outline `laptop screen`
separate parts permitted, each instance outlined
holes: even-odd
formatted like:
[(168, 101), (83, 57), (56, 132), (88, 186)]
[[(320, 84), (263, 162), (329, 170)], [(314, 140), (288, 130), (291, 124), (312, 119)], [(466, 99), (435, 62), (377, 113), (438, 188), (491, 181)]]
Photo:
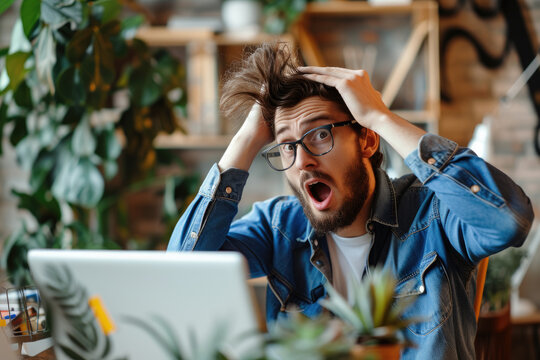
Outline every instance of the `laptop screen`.
[(29, 253), (28, 260), (32, 275), (52, 315), (52, 329), (57, 359), (121, 357), (132, 359), (169, 358), (179, 354), (185, 357), (192, 357), (201, 351), (219, 351), (237, 357), (249, 354), (259, 342), (258, 332), (263, 326), (250, 288), (246, 282), (246, 266), (244, 258), (239, 253), (225, 252), (205, 252), (169, 253), (154, 251), (66, 250), (34, 250)]

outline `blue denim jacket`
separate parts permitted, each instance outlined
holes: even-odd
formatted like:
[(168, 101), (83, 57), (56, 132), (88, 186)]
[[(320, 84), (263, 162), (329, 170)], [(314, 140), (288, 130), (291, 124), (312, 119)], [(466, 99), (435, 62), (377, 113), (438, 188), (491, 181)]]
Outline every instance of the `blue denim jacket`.
[[(428, 133), (420, 141), (418, 150), (410, 154), (404, 161), (414, 173), (393, 181), (380, 169), (376, 175), (377, 184), (372, 217), (368, 226), (375, 233), (367, 268), (377, 265), (392, 269), (397, 278), (399, 296), (417, 295), (417, 299), (407, 311), (404, 317), (422, 318), (422, 322), (410, 325), (404, 335), (418, 347), (404, 349), (402, 359), (474, 359), (474, 341), (476, 326), (473, 304), (476, 287), (476, 265), (480, 260), (509, 246), (522, 245), (534, 217), (530, 201), (521, 189), (505, 175), (485, 162), (468, 149), (458, 147), (454, 142)], [(255, 204), (249, 214), (233, 222), (248, 172), (231, 169), (220, 174), (218, 167), (214, 165), (193, 202), (182, 216), (172, 234), (168, 251), (215, 250), (238, 250), (246, 256), (252, 277), (268, 276), (266, 317), (270, 323), (292, 311), (301, 311), (310, 316), (315, 316), (323, 310), (317, 301), (325, 295), (324, 283), (333, 277), (325, 235), (317, 235), (307, 220), (297, 199), (291, 196), (279, 197)]]

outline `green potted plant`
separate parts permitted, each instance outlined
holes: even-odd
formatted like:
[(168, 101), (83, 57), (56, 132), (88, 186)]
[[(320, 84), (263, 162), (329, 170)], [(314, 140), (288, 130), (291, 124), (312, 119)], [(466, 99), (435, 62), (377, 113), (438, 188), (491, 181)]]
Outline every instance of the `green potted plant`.
[(299, 359), (327, 360), (350, 359), (350, 350), (353, 345), (355, 340), (352, 333), (346, 330), (345, 323), (337, 318), (331, 318), (328, 313), (323, 314), (313, 319), (311, 319), (300, 313), (292, 313), (290, 317), (276, 322), (275, 326), (271, 328), (265, 338), (263, 353), (263, 358), (270, 360), (280, 360), (285, 359), (292, 360)]
[(352, 281), (348, 286), (352, 288), (353, 298), (351, 305), (330, 285), (326, 284), (329, 297), (320, 303), (346, 323), (350, 332), (354, 334), (355, 344), (351, 349), (351, 354), (353, 359), (379, 358), (384, 359), (399, 359), (401, 347), (412, 345), (407, 343), (402, 334), (402, 330), (419, 319), (406, 319), (402, 317), (404, 311), (415, 301), (415, 297), (403, 297), (398, 299), (394, 299), (397, 281), (389, 270), (375, 268), (359, 282)]
[(308, 2), (313, 0), (261, 0), (263, 4), (264, 28), (265, 31), (272, 34), (281, 34), (287, 32), (292, 24), (296, 21), (299, 16), (304, 10)]
[(496, 355), (502, 358), (509, 358), (511, 353), (511, 341), (512, 337), (511, 320), (511, 302), (510, 302), (512, 287), (511, 281), (512, 277), (520, 265), (527, 253), (527, 250), (523, 248), (509, 248), (497, 254), (490, 256), (485, 279), (475, 342), (475, 349), (477, 358), (489, 358)]
[[(144, 18), (127, 8), (122, 0), (85, 1), (81, 0), (23, 0), (20, 5), (19, 19), (13, 29), (10, 47), (0, 50), (5, 66), (0, 77), (0, 134), (5, 134), (16, 152), (19, 165), (29, 174), (28, 185), (11, 191), (19, 200), (19, 208), (31, 215), (22, 219), (19, 228), (5, 242), (0, 265), (8, 270), (11, 282), (18, 286), (31, 282), (26, 263), (26, 252), (32, 248), (104, 248), (117, 247), (108, 224), (111, 214), (115, 214), (119, 196), (140, 181), (147, 181), (155, 166), (157, 155), (152, 142), (159, 132), (171, 132), (177, 128), (175, 109), (186, 105), (183, 87), (185, 71), (181, 63), (166, 52), (152, 50), (143, 42), (133, 37)], [(8, 9), (15, 1), (10, 0), (0, 5), (0, 14)]]
[(487, 269), (482, 299), (481, 314), (500, 311), (509, 305), (511, 292), (511, 280), (512, 276), (516, 271), (520, 265), (526, 254), (526, 250), (522, 248), (510, 248), (491, 256), (490, 256)]

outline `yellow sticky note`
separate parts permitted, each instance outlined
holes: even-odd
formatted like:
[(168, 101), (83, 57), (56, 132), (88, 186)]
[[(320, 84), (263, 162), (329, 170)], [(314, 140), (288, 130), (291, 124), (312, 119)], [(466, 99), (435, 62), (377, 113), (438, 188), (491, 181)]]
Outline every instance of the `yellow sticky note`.
[(0, 319), (0, 327), (4, 327), (7, 326), (7, 323), (5, 319), (1, 318)]
[(116, 330), (115, 325), (108, 313), (100, 297), (98, 296), (92, 296), (88, 301), (90, 307), (93, 311), (94, 315), (96, 319), (100, 325), (104, 334), (108, 335)]

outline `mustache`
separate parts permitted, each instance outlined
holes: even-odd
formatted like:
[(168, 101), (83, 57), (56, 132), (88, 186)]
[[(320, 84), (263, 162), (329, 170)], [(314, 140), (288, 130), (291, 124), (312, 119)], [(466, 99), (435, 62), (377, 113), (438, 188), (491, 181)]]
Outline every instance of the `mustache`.
[(318, 171), (305, 171), (301, 173), (300, 178), (300, 184), (302, 184), (306, 181), (313, 178), (318, 178), (327, 181), (332, 184), (333, 180), (331, 176), (325, 173)]

